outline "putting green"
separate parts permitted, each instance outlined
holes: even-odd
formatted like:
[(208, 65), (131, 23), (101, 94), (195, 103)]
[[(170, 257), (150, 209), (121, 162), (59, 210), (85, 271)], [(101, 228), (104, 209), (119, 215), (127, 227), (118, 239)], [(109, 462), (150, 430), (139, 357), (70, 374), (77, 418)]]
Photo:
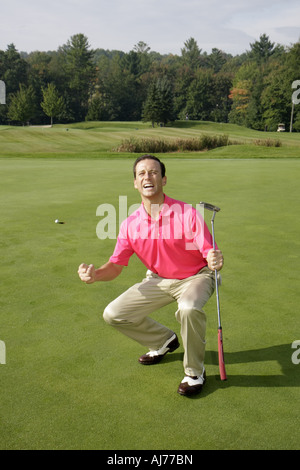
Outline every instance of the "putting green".
[[(168, 155), (167, 164), (168, 183), (165, 191), (171, 196), (193, 204), (205, 200), (222, 207), (215, 221), (216, 238), (224, 253), (225, 261), (220, 298), (228, 382), (220, 382), (217, 361), (217, 318), (215, 297), (205, 307), (208, 319), (206, 364), (208, 379), (202, 394), (194, 400), (179, 396), (176, 391), (182, 376), (182, 347), (156, 366), (147, 368), (139, 365), (137, 359), (145, 350), (106, 325), (101, 317), (105, 305), (126, 288), (143, 277), (145, 269), (135, 257), (120, 277), (111, 283), (86, 286), (76, 276), (80, 262), (103, 264), (114, 248), (115, 240), (98, 240), (96, 208), (104, 202), (118, 207), (119, 195), (127, 195), (128, 206), (140, 200), (131, 180), (132, 160), (58, 159), (1, 159), (1, 277), (0, 292), (1, 314), (0, 340), (6, 342), (7, 364), (0, 365), (1, 387), (0, 413), (1, 449), (143, 449), (156, 450), (245, 449), (299, 449), (297, 404), (300, 382), (299, 365), (292, 362), (292, 342), (300, 339), (298, 307), (299, 303), (299, 191), (300, 159), (200, 160), (173, 159)], [(174, 318), (175, 304), (155, 313), (154, 317), (179, 333), (179, 325)], [(54, 224), (57, 218), (66, 224)]]

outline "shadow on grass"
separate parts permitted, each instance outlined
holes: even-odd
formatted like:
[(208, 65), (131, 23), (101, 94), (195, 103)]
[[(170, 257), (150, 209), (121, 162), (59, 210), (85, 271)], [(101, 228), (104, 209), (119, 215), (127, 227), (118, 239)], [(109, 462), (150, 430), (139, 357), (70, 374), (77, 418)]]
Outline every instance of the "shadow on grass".
[[(219, 389), (223, 389), (231, 387), (260, 387), (264, 388), (273, 387), (300, 387), (300, 378), (299, 369), (300, 365), (296, 365), (292, 363), (292, 355), (295, 350), (291, 349), (291, 344), (284, 344), (261, 349), (232, 352), (225, 353), (225, 361), (227, 376), (227, 381), (221, 381), (219, 375), (208, 375), (206, 384), (201, 394), (191, 398), (195, 399), (203, 397), (208, 395)], [(230, 365), (256, 363), (262, 362), (266, 362), (265, 367), (266, 373), (258, 375), (252, 374), (247, 374), (247, 369), (245, 366), (245, 374), (230, 374)], [(205, 363), (208, 365), (214, 365), (218, 366), (218, 355), (217, 351), (206, 351)], [(280, 365), (282, 373), (277, 375), (268, 374), (268, 365), (271, 361), (275, 361)], [(165, 357), (164, 362), (183, 361), (183, 353), (173, 353)], [(262, 370), (260, 365), (260, 371)]]

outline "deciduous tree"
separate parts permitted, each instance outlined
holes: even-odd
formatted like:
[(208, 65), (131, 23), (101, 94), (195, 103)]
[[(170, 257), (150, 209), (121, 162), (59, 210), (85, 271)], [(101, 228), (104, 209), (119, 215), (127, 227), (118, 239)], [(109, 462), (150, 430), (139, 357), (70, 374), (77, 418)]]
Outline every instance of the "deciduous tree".
[(42, 89), (43, 96), (43, 100), (41, 106), (47, 116), (49, 116), (51, 120), (51, 126), (53, 126), (53, 118), (58, 116), (63, 113), (65, 108), (65, 104), (63, 98), (59, 94), (54, 84), (50, 83), (47, 87)]
[(12, 95), (10, 103), (8, 110), (8, 116), (11, 121), (15, 121), (20, 122), (24, 125), (34, 116), (35, 112), (35, 99), (34, 92), (31, 86), (26, 88), (24, 85), (20, 84), (19, 91)]

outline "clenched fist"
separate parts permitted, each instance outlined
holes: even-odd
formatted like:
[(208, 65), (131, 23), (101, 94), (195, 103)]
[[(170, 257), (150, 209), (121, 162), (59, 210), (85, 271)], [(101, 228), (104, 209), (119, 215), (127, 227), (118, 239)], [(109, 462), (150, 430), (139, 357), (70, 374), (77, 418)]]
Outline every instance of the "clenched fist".
[(81, 280), (87, 284), (90, 284), (95, 282), (95, 269), (94, 265), (88, 265), (83, 263), (83, 264), (80, 265), (78, 269), (78, 274)]

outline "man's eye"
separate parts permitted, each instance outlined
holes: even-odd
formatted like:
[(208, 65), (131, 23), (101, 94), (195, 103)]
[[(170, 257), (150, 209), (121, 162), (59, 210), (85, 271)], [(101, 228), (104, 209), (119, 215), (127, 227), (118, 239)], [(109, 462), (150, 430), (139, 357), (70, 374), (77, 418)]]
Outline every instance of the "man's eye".
[[(152, 175), (157, 175), (158, 173), (158, 171), (149, 171), (149, 174)], [(138, 173), (138, 176), (140, 177), (145, 176), (146, 172), (142, 172)]]

